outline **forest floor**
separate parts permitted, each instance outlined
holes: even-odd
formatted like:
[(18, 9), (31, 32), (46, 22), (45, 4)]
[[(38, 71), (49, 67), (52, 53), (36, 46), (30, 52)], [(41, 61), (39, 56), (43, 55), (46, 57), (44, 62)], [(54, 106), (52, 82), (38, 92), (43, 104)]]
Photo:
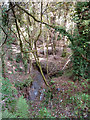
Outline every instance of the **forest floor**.
[[(38, 118), (37, 117), (41, 118), (46, 117), (62, 118), (64, 117), (68, 118), (72, 117), (75, 118), (82, 116), (87, 117), (88, 106), (87, 105), (87, 101), (83, 100), (86, 99), (81, 95), (84, 95), (84, 93), (88, 93), (88, 81), (83, 80), (83, 79), (80, 81), (73, 81), (72, 71), (72, 67), (69, 67), (69, 65), (66, 66), (64, 72), (63, 70), (63, 74), (60, 73), (49, 78), (47, 81), (50, 85), (50, 88), (53, 88), (53, 91), (50, 91), (50, 90), (43, 82), (41, 87), (45, 89), (44, 94), (42, 100), (40, 100), (40, 96), (38, 95), (34, 101), (29, 100), (28, 97), (28, 89), (29, 91), (31, 86), (26, 86), (24, 87), (26, 88), (21, 91), (14, 85), (22, 81), (22, 83), (26, 81), (30, 78), (30, 74), (33, 78), (33, 73), (31, 72), (32, 73), (27, 72), (25, 75), (23, 63), (21, 62), (18, 63), (14, 60), (8, 60), (8, 54), (6, 57), (6, 68), (7, 70), (6, 75), (9, 79), (12, 84), (18, 89), (18, 97), (19, 97), (24, 93), (25, 93), (24, 96), (26, 98), (28, 103), (30, 107), (30, 110), (29, 108), (31, 118), (34, 117)], [(58, 51), (56, 55), (49, 55), (48, 57), (48, 61), (53, 61), (54, 64), (61, 70), (62, 70), (65, 64), (69, 59), (71, 52), (70, 48), (67, 48), (67, 53), (66, 57), (62, 57), (62, 49), (59, 48), (61, 47), (57, 47)], [(43, 54), (42, 57), (43, 58), (47, 59), (46, 58)], [(39, 74), (35, 72), (36, 76)], [(15, 55), (14, 58), (16, 57)], [(47, 79), (47, 74), (46, 77)]]

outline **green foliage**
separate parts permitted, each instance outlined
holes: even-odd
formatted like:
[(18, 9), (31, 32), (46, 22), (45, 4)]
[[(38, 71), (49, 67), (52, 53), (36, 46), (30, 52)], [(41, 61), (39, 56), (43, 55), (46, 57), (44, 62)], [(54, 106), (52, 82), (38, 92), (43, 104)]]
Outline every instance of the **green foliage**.
[[(50, 99), (51, 100), (53, 97), (53, 91), (52, 91), (49, 89), (44, 92), (45, 96), (44, 102), (45, 102), (47, 106), (48, 104)], [(52, 89), (55, 89), (55, 85), (52, 85)]]
[[(23, 55), (23, 60), (25, 71), (25, 75), (27, 73), (28, 63), (27, 65), (28, 61), (28, 55), (29, 54), (25, 53)], [(27, 50), (26, 49), (26, 51), (27, 51)]]
[(57, 40), (58, 42), (61, 38), (59, 34)]
[(79, 53), (75, 50), (74, 49), (74, 54), (72, 55), (73, 59), (72, 57), (73, 66), (73, 70), (74, 80), (80, 80), (80, 76), (81, 77), (85, 78), (86, 76), (86, 71), (88, 64), (86, 61), (87, 60), (84, 60), (80, 54), (81, 53)]
[(16, 62), (19, 63), (19, 62), (23, 62), (25, 71), (25, 74), (27, 72), (28, 64), (27, 65), (28, 61), (28, 54), (27, 53), (23, 53), (23, 58), (20, 52), (19, 54), (17, 54), (16, 58)]
[(71, 41), (72, 45), (73, 45), (73, 38), (74, 40), (73, 36), (68, 33), (65, 29), (66, 28), (63, 28), (59, 26), (55, 26), (54, 28), (56, 33), (57, 32), (58, 32), (64, 36), (67, 36), (70, 41)]
[[(88, 63), (82, 56), (82, 54), (88, 58), (86, 59), (89, 59), (89, 55), (88, 52), (89, 48), (88, 45), (89, 47), (88, 41), (88, 37), (86, 37), (85, 31), (83, 36), (83, 33), (81, 37), (80, 35), (77, 31), (75, 34), (75, 36), (74, 34), (72, 38), (72, 35), (71, 35), (64, 30), (65, 29), (58, 26), (57, 26), (54, 28), (56, 32), (59, 31), (59, 33), (63, 35), (68, 37), (71, 42), (71, 46), (70, 46), (73, 52), (72, 58), (73, 66), (73, 70), (74, 80), (78, 80), (77, 79), (79, 80), (81, 76), (82, 77), (84, 78), (88, 75), (85, 73), (88, 73), (88, 69), (87, 65), (88, 67)], [(88, 30), (87, 33), (88, 35)]]
[(78, 106), (80, 104), (81, 105), (83, 100), (83, 102), (87, 102), (89, 97), (90, 96), (84, 93), (83, 94), (75, 95), (76, 96), (71, 96), (70, 99), (72, 99)]
[(11, 45), (14, 41), (16, 39), (12, 37), (10, 31), (8, 29), (8, 34), (9, 38), (8, 36), (7, 41), (6, 43), (8, 47), (11, 47)]
[(17, 69), (15, 71), (23, 72), (23, 68), (20, 67), (20, 64), (17, 64), (16, 67)]
[(88, 63), (89, 64), (82, 56), (83, 54), (88, 60), (89, 58), (88, 53), (88, 49), (87, 49), (89, 45), (87, 44), (88, 40), (89, 39), (82, 35), (81, 37), (79, 33), (75, 31), (74, 36), (75, 37), (74, 42), (74, 46), (72, 45), (70, 46), (73, 52), (72, 59), (73, 64), (73, 68), (74, 80), (77, 80), (78, 79), (79, 81), (80, 77), (84, 77), (83, 78), (87, 77), (87, 75), (88, 69), (87, 71), (88, 67)]
[(2, 20), (3, 18), (2, 23), (3, 26), (7, 26), (8, 24), (8, 14), (6, 12), (7, 9), (6, 6), (2, 6)]
[(78, 80), (76, 79), (80, 80), (80, 77), (86, 78), (89, 77), (89, 73), (88, 72), (90, 68), (88, 66), (90, 65), (88, 65), (89, 63), (81, 56), (83, 55), (88, 59), (90, 60), (89, 49), (90, 51), (90, 43), (88, 43), (89, 41), (90, 36), (89, 33), (90, 29), (89, 31), (89, 25), (90, 23), (89, 18), (87, 13), (89, 13), (90, 2), (77, 2), (76, 7), (76, 12), (74, 18), (74, 20), (77, 24), (77, 29), (78, 27), (76, 34), (75, 32), (73, 36), (71, 35), (67, 32), (66, 31), (65, 29), (58, 26), (56, 26), (54, 27), (55, 31), (55, 32), (59, 31), (59, 33), (63, 35), (68, 37), (71, 42), (71, 46), (70, 46), (73, 52), (72, 58), (73, 66), (73, 70), (74, 80)]
[[(74, 18), (74, 19), (77, 24), (77, 29), (78, 27), (77, 33), (75, 30), (74, 35), (74, 45), (71, 45), (71, 48), (73, 52), (72, 59), (73, 64), (73, 68), (74, 80), (78, 80), (76, 79), (80, 80), (80, 77), (87, 78), (89, 77), (89, 72), (88, 74), (89, 68), (89, 64), (86, 60), (86, 59), (83, 58), (82, 55), (86, 57), (88, 59), (90, 59), (89, 50), (90, 48), (88, 43), (89, 41), (89, 18), (87, 14), (89, 11), (90, 4), (89, 4), (90, 2), (78, 2), (76, 5), (76, 12)], [(82, 16), (84, 17), (81, 17)]]
[(19, 88), (18, 87), (20, 88), (20, 91), (23, 87), (27, 87), (31, 85), (33, 81), (33, 80), (30, 76), (29, 78), (22, 81), (18, 81), (15, 83), (15, 87)]
[(89, 96), (90, 95), (83, 93), (82, 94), (74, 95), (76, 96), (71, 96), (70, 99), (73, 100), (73, 101), (75, 105), (74, 110), (76, 115), (81, 117), (84, 116), (84, 111), (86, 110), (85, 114), (88, 114), (88, 108), (87, 108), (89, 101), (88, 102)]
[(52, 78), (62, 76), (63, 74), (63, 70), (58, 70), (60, 71), (56, 71), (58, 72), (52, 76)]
[(87, 65), (88, 67), (88, 63), (82, 56), (82, 54), (88, 58), (86, 59), (89, 59), (89, 55), (88, 52), (89, 48), (88, 45), (89, 47), (88, 40), (88, 36), (87, 38), (85, 32), (84, 35), (80, 36), (80, 34), (78, 32), (73, 35), (73, 37), (62, 28), (58, 27), (55, 27), (56, 32), (59, 31), (60, 33), (61, 34), (62, 34), (68, 37), (71, 42), (71, 46), (70, 46), (73, 52), (72, 58), (73, 66), (73, 70), (74, 80), (80, 79), (80, 77), (84, 77), (83, 78), (87, 76), (86, 72), (87, 74), (88, 72), (88, 68)]
[(63, 74), (63, 70), (59, 71), (58, 72), (56, 75), (57, 76), (62, 76)]
[(16, 104), (16, 110), (14, 107), (14, 112), (12, 113), (13, 112), (8, 112), (10, 111), (6, 109), (6, 110), (2, 112), (2, 118), (28, 118), (29, 116), (28, 108), (28, 104), (27, 104), (25, 99), (24, 99), (22, 95), (17, 101)]
[(5, 100), (5, 104), (2, 105), (2, 112), (3, 110), (2, 114), (3, 118), (16, 118), (18, 117), (23, 118), (21, 117), (26, 118), (28, 117), (28, 106), (25, 99), (24, 100), (23, 96), (20, 97), (18, 101), (15, 97), (16, 94), (17, 96), (17, 91), (14, 86), (10, 83), (9, 79), (8, 78), (4, 80), (2, 80), (2, 86), (1, 90), (2, 94), (2, 100)]
[(10, 112), (6, 109), (6, 110), (2, 112), (2, 118), (16, 118), (16, 115), (12, 115), (14, 114)]
[(16, 59), (17, 64), (18, 63), (22, 61), (22, 56), (20, 52), (18, 55), (17, 53)]
[(89, 26), (90, 23), (88, 15), (90, 6), (90, 2), (77, 2), (76, 7), (76, 12), (73, 19), (77, 24), (77, 28), (78, 28), (76, 33), (73, 36), (68, 33), (65, 29), (59, 26), (53, 26), (53, 27), (55, 30), (55, 32), (58, 32), (64, 36), (67, 36), (68, 38), (71, 42), (71, 46), (70, 46), (73, 52), (72, 58), (73, 66), (73, 70), (74, 80), (78, 80), (76, 79), (80, 80), (80, 77), (87, 78), (88, 78), (90, 74), (88, 73), (90, 72), (88, 72), (90, 68), (88, 64), (90, 64), (86, 61), (87, 60), (83, 58), (82, 55), (86, 57), (85, 58), (89, 59), (90, 61), (89, 49), (90, 51), (90, 43), (88, 43), (89, 41), (90, 36), (89, 31), (90, 33)]
[(54, 118), (50, 115), (52, 114), (46, 109), (48, 108), (43, 108), (41, 109), (40, 109), (38, 117), (41, 118)]
[[(74, 39), (72, 35), (71, 35), (66, 31), (64, 27), (57, 26), (53, 26), (53, 29), (55, 29), (55, 32), (59, 32), (62, 36), (67, 36), (68, 38), (71, 42), (73, 45), (73, 39)], [(49, 26), (45, 26), (49, 29), (51, 28)]]
[(4, 80), (3, 78), (2, 82), (2, 86), (1, 90), (2, 94), (2, 100), (5, 100), (5, 106), (1, 106), (3, 107), (3, 109), (7, 108), (10, 109), (8, 108), (12, 109), (13, 108), (15, 104), (14, 104), (16, 100), (15, 97), (17, 95), (17, 91), (10, 82), (8, 78), (7, 78)]
[(62, 57), (66, 57), (66, 51), (64, 51), (63, 50), (61, 58)]
[(47, 92), (49, 93), (45, 92), (45, 98), (44, 102), (47, 104), (48, 104), (51, 96), (51, 92)]
[(29, 113), (28, 112), (28, 104), (27, 104), (25, 99), (24, 99), (22, 95), (17, 102), (16, 109), (16, 116), (19, 118), (28, 118)]
[(56, 82), (52, 80), (51, 79), (50, 83), (53, 84)]
[(81, 86), (86, 90), (83, 90), (88, 92), (88, 89), (85, 89), (88, 87), (89, 89), (88, 83), (90, 79), (85, 79), (81, 84)]

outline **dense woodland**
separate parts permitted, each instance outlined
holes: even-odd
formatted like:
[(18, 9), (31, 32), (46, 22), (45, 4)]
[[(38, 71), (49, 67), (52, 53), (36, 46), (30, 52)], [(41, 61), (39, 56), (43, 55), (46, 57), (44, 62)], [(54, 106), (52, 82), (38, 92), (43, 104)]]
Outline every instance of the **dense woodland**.
[(89, 38), (90, 40), (90, 29), (89, 31), (90, 23), (90, 2), (33, 2), (12, 2), (0, 3), (0, 54), (1, 60), (0, 58), (1, 66), (0, 85), (2, 85), (0, 95), (1, 96), (0, 107), (2, 107), (2, 114), (0, 113), (1, 118), (70, 118), (70, 119), (74, 118), (78, 118), (82, 119), (84, 118), (88, 119), (90, 110), (89, 107), (89, 100), (88, 85), (90, 78), (90, 43)]

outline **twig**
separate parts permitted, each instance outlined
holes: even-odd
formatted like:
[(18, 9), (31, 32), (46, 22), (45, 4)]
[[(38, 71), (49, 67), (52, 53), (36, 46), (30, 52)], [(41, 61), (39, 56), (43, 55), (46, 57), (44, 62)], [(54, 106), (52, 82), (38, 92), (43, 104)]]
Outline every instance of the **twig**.
[(2, 42), (2, 46), (1, 44), (0, 47), (1, 47), (6, 43), (8, 35), (2, 26), (0, 24), (0, 27), (3, 31), (6, 36), (6, 37), (3, 43)]
[(66, 66), (71, 60), (69, 59), (65, 64), (63, 68), (61, 69), (64, 70)]
[(70, 60), (67, 61), (62, 69), (63, 70), (64, 70), (66, 66), (71, 60), (69, 59), (72, 55), (72, 54), (67, 58)]
[(86, 61), (90, 63), (90, 60), (86, 58), (82, 53), (81, 55)]
[(69, 34), (67, 31), (62, 28), (60, 28), (57, 26), (51, 25), (47, 23), (37, 19), (35, 17), (22, 7), (17, 4), (16, 5), (16, 6), (26, 13), (28, 15), (33, 18), (36, 22), (43, 24), (51, 28), (58, 30), (59, 32), (62, 31), (64, 35), (66, 35), (70, 40), (73, 45), (73, 40), (74, 38), (70, 35)]
[(4, 103), (9, 97), (5, 99), (0, 102), (0, 104)]
[(13, 5), (13, 6), (9, 8), (6, 12), (8, 12), (17, 5)]

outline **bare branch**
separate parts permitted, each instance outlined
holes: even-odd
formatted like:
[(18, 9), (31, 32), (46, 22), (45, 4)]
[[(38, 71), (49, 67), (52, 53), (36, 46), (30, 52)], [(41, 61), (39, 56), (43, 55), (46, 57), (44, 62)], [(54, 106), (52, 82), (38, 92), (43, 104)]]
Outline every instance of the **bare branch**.
[(50, 27), (54, 28), (56, 26), (50, 25), (42, 21), (38, 20), (31, 14), (26, 10), (17, 4), (15, 5), (18, 7), (31, 17), (37, 22), (44, 24)]
[(3, 43), (2, 42), (2, 46), (1, 44), (0, 47), (1, 47), (6, 43), (8, 35), (2, 26), (0, 24), (0, 27), (3, 31), (6, 36), (6, 37)]
[(3, 31), (5, 34), (6, 36), (7, 34), (3, 27), (0, 25), (0, 27)]
[(72, 53), (68, 58), (68, 60), (65, 64), (62, 69), (63, 71), (65, 69), (66, 65), (69, 65), (67, 64), (71, 61), (70, 58), (72, 55)]
[[(12, 8), (13, 15), (15, 19), (16, 28), (17, 30), (20, 43), (21, 53), (23, 51), (22, 46), (23, 48), (22, 43), (20, 35), (19, 27), (17, 21), (17, 19), (15, 13), (14, 8)], [(13, 6), (11, 2), (10, 1), (11, 8)]]
[(58, 31), (59, 31), (60, 34), (60, 32), (67, 36), (70, 40), (73, 45), (73, 39), (74, 39), (67, 31), (62, 28), (61, 28), (58, 26), (51, 25), (47, 23), (37, 19), (35, 17), (22, 7), (17, 4), (15, 5), (22, 10), (31, 17), (37, 22), (45, 25)]
[(86, 58), (82, 53), (81, 55), (86, 61), (90, 63), (90, 60)]
[(6, 12), (10, 12), (8, 11), (12, 10), (12, 8), (13, 8), (17, 5), (14, 5), (10, 7)]

